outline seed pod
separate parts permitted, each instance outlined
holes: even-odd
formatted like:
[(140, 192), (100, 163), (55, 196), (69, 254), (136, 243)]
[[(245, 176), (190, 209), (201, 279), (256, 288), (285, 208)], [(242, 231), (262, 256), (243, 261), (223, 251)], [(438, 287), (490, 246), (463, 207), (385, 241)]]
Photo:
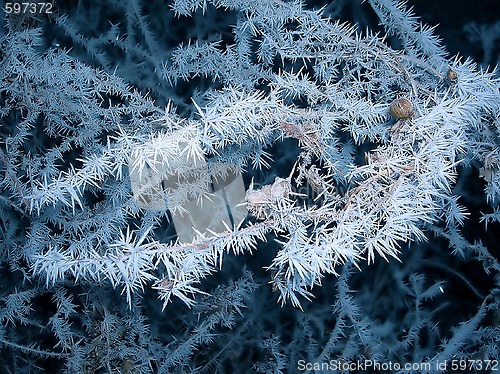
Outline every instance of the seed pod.
[(412, 102), (408, 99), (403, 97), (395, 100), (390, 104), (390, 111), (393, 116), (399, 119), (404, 119), (408, 118), (412, 116), (414, 112), (414, 110)]
[(450, 68), (449, 68), (446, 75), (446, 79), (450, 82), (456, 82), (458, 78), (458, 73)]

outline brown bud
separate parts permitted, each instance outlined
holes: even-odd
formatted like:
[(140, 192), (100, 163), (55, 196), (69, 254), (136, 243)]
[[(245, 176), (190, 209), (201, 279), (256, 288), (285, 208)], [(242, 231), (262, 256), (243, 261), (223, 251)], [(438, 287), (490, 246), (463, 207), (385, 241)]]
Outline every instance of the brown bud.
[(449, 68), (446, 75), (446, 79), (450, 82), (456, 82), (458, 78), (458, 73), (450, 68)]
[(395, 100), (390, 104), (390, 111), (393, 116), (399, 119), (404, 119), (408, 118), (412, 116), (414, 112), (414, 110), (412, 102), (408, 99), (403, 97)]

